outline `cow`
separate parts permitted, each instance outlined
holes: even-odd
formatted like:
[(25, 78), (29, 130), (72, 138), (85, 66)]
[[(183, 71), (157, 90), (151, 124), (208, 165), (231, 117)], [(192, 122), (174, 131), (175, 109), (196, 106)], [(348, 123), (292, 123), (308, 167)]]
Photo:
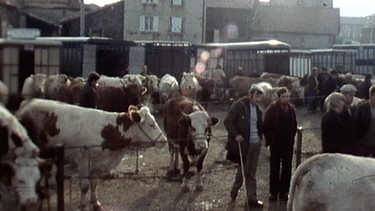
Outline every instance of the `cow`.
[(44, 87), (45, 93), (45, 98), (48, 99), (56, 100), (60, 101), (65, 102), (67, 101), (66, 90), (70, 86), (71, 82), (71, 81), (70, 77), (64, 74), (52, 74), (54, 75), (50, 75), (46, 78)]
[(257, 83), (263, 81), (262, 79), (254, 77), (240, 76), (234, 76), (233, 78), (229, 79), (228, 85), (229, 87), (229, 89), (226, 95), (227, 95), (227, 98), (232, 98), (237, 99), (243, 96), (247, 96), (248, 95), (248, 91), (250, 88), (252, 84)]
[[(207, 102), (211, 100), (213, 95), (215, 94), (214, 92), (215, 86), (216, 84), (214, 80), (212, 79), (201, 77), (196, 77), (201, 88), (199, 92), (198, 93), (198, 97), (197, 95), (199, 102), (201, 102), (207, 104)], [(214, 99), (218, 99), (216, 97), (215, 95)]]
[(183, 74), (180, 83), (180, 91), (183, 96), (189, 97), (196, 100), (197, 99), (197, 95), (201, 88), (197, 79), (194, 72), (183, 72)]
[(33, 99), (22, 103), (16, 114), (20, 121), (26, 128), (32, 138), (41, 150), (40, 155), (43, 158), (53, 158), (55, 155), (55, 148), (56, 144), (64, 145), (66, 149), (64, 152), (65, 163), (69, 164), (71, 173), (77, 173), (80, 179), (81, 196), (80, 203), (81, 208), (88, 206), (88, 201), (85, 194), (91, 189), (91, 194), (90, 201), (95, 210), (100, 210), (101, 206), (97, 198), (96, 190), (97, 182), (97, 178), (106, 174), (118, 165), (123, 157), (125, 152), (131, 147), (135, 146), (146, 147), (154, 146), (161, 147), (165, 145), (167, 139), (155, 120), (148, 107), (144, 106), (138, 109), (134, 106), (130, 106), (127, 113), (110, 112), (89, 108), (85, 108), (61, 102), (42, 99)]
[(107, 111), (118, 112), (127, 112), (129, 105), (138, 105), (143, 103), (142, 96), (146, 93), (147, 89), (144, 87), (137, 84), (130, 84), (126, 86), (120, 86), (116, 87), (112, 86), (98, 86), (96, 90), (97, 90), (98, 101), (97, 102), (97, 108)]
[(167, 176), (170, 178), (180, 173), (179, 168), (179, 156), (180, 154), (183, 165), (183, 172), (182, 191), (187, 192), (189, 188), (188, 184), (190, 163), (189, 159), (193, 159), (192, 164), (197, 168), (196, 189), (198, 191), (203, 190), (203, 184), (201, 180), (201, 171), (203, 167), (203, 162), (208, 150), (211, 133), (211, 126), (215, 126), (219, 123), (219, 119), (216, 117), (210, 117), (201, 104), (196, 101), (186, 97), (182, 96), (170, 99), (163, 105), (163, 113), (164, 129), (167, 135), (170, 155), (170, 161)]
[(357, 210), (370, 210), (375, 207), (375, 201), (373, 197), (375, 193), (374, 183), (375, 185), (375, 160), (371, 158), (360, 157), (336, 153), (334, 154), (327, 153), (316, 155), (306, 160), (296, 169), (291, 181), (290, 198), (287, 207), (288, 211), (311, 211), (319, 210), (323, 211), (334, 210), (342, 210), (346, 211)]
[(39, 74), (32, 74), (25, 79), (23, 85), (21, 92), (23, 99), (40, 98), (44, 98), (45, 96), (45, 92), (44, 88), (46, 79), (47, 79), (47, 75), (38, 73)]
[(42, 177), (40, 169), (40, 160), (35, 158), (18, 157), (13, 160), (3, 161), (0, 162), (0, 210), (7, 211), (35, 210), (38, 208), (38, 204), (39, 200), (37, 190), (37, 185), (41, 178)]
[(179, 84), (176, 78), (173, 76), (169, 74), (165, 74), (160, 80), (159, 86), (159, 90), (160, 102), (162, 104), (166, 102), (170, 98), (179, 94)]
[(155, 75), (147, 75), (146, 74), (145, 79), (143, 82), (143, 86), (147, 88), (147, 92), (144, 95), (144, 101), (151, 104), (155, 104), (159, 102), (159, 83), (160, 79)]
[(39, 154), (39, 149), (33, 142), (28, 135), (27, 131), (20, 123), (14, 115), (6, 108), (4, 106), (0, 106), (0, 158), (2, 161), (7, 160), (11, 161), (18, 157), (32, 158), (36, 158)]
[(145, 82), (146, 78), (147, 77), (140, 74), (127, 74), (123, 76), (124, 82), (125, 80), (125, 85), (134, 84), (143, 85)]
[(128, 84), (127, 80), (124, 79), (119, 77), (112, 77), (104, 75), (101, 75), (98, 81), (97, 80), (98, 85), (103, 86), (124, 86)]
[(2, 81), (0, 81), (0, 104), (5, 105), (3, 106), (7, 105), (9, 94), (9, 90), (7, 85)]

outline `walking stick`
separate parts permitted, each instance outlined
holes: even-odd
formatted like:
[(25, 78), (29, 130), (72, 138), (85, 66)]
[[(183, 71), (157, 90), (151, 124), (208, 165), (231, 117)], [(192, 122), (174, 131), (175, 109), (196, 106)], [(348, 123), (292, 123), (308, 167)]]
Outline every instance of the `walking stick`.
[(242, 158), (242, 151), (240, 142), (237, 142), (239, 150), (240, 158), (241, 171), (243, 179), (245, 186), (245, 196), (246, 198), (245, 205), (247, 209), (248, 210), (249, 210), (248, 197), (246, 182), (244, 167), (243, 159)]

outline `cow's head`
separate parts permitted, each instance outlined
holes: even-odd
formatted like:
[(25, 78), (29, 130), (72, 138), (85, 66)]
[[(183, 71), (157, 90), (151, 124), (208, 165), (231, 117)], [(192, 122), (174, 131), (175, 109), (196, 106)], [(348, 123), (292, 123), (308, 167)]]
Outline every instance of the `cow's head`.
[(32, 141), (28, 135), (26, 130), (12, 114), (4, 108), (0, 106), (0, 154), (1, 160), (11, 160), (15, 158), (20, 156), (30, 158), (36, 158), (39, 154), (39, 149)]
[(180, 88), (181, 90), (185, 89), (189, 89), (198, 90), (199, 88), (199, 84), (197, 79), (196, 78), (194, 73), (189, 73), (183, 72), (183, 75), (181, 79)]
[(43, 98), (45, 93), (45, 83), (47, 76), (43, 74), (36, 74), (32, 76), (32, 87), (34, 95), (34, 97), (38, 97)]
[(189, 135), (191, 140), (193, 141), (194, 147), (197, 151), (206, 151), (208, 148), (208, 144), (209, 138), (211, 135), (211, 126), (214, 126), (218, 124), (219, 120), (217, 117), (210, 117), (206, 111), (197, 110), (189, 114), (187, 114), (181, 111), (182, 115), (178, 120), (178, 124), (179, 124), (184, 127), (188, 127), (189, 129)]
[(149, 93), (156, 92), (158, 92), (159, 88), (159, 81), (160, 81), (158, 77), (155, 75), (150, 75), (146, 76), (146, 78), (144, 82), (145, 87), (146, 86)]
[(154, 117), (151, 113), (149, 108), (146, 106), (142, 106), (139, 110), (134, 106), (129, 106), (128, 113), (131, 119), (135, 123), (128, 130), (134, 134), (132, 134), (133, 140), (132, 138), (132, 143), (139, 144), (142, 146), (153, 146), (162, 147), (167, 143), (167, 139), (163, 132), (160, 128)]
[(41, 177), (41, 173), (39, 169), (40, 160), (33, 158), (27, 158), (19, 157), (14, 160), (14, 162), (4, 162), (0, 163), (0, 179), (2, 192), (1, 197), (2, 204), (5, 210), (23, 210), (33, 208), (37, 206), (38, 198), (36, 191), (36, 185)]

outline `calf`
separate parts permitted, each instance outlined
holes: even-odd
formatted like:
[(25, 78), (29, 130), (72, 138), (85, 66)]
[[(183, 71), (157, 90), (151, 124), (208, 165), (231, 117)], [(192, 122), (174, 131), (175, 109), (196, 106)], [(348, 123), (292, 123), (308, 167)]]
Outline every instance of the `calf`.
[(103, 176), (118, 165), (123, 157), (125, 152), (128, 148), (136, 145), (146, 147), (155, 146), (162, 147), (166, 142), (166, 138), (155, 120), (148, 107), (143, 106), (138, 110), (135, 106), (130, 106), (127, 113), (108, 112), (96, 109), (85, 108), (56, 101), (38, 99), (34, 99), (22, 103), (20, 108), (17, 112), (17, 116), (27, 129), (31, 137), (41, 149), (41, 158), (51, 158), (55, 156), (54, 145), (60, 144), (65, 146), (65, 163), (69, 164), (73, 173), (78, 173), (80, 180), (81, 195), (80, 206), (83, 208), (87, 206), (88, 202), (86, 198), (86, 194), (91, 188), (91, 202), (95, 209), (101, 209), (101, 205), (97, 199), (96, 189), (98, 176)]
[(196, 190), (203, 190), (203, 185), (201, 179), (201, 171), (203, 167), (203, 162), (208, 150), (209, 142), (211, 135), (211, 126), (218, 124), (219, 120), (217, 117), (211, 117), (199, 103), (189, 98), (183, 97), (177, 97), (171, 99), (165, 103), (163, 110), (164, 128), (167, 135), (170, 154), (170, 162), (167, 176), (171, 177), (176, 174), (179, 174), (179, 168), (178, 153), (180, 154), (183, 164), (183, 174), (182, 191), (189, 191), (188, 182), (189, 177), (188, 172), (190, 165), (189, 158), (193, 159), (193, 164), (196, 166), (197, 170)]
[(375, 170), (375, 160), (372, 158), (367, 158), (341, 154), (320, 154), (312, 157), (305, 161), (299, 166), (294, 174), (291, 182), (290, 197), (287, 207), (287, 211), (313, 211), (318, 210), (323, 211), (344, 210), (342, 211), (363, 210), (370, 210), (375, 207), (375, 201), (373, 196), (375, 195)]

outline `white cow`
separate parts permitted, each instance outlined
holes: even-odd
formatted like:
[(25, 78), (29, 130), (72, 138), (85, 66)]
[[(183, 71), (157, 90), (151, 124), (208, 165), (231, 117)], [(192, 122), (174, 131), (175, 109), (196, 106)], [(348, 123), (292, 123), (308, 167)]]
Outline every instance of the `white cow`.
[(162, 104), (165, 103), (168, 99), (178, 94), (179, 92), (179, 84), (176, 78), (173, 76), (169, 74), (165, 74), (160, 80), (159, 87), (160, 103)]
[(132, 84), (136, 84), (141, 86), (144, 85), (145, 79), (146, 81), (146, 76), (145, 76), (138, 74), (127, 74), (123, 76), (123, 78), (125, 81), (125, 85)]
[(9, 95), (9, 90), (6, 84), (2, 81), (0, 81), (0, 104), (6, 105), (8, 101)]
[(45, 83), (45, 98), (48, 99), (57, 100), (65, 102), (67, 101), (66, 91), (70, 85), (71, 84), (71, 80), (70, 79), (67, 75), (63, 74), (54, 74), (47, 77)]
[(37, 73), (39, 74), (32, 74), (28, 77), (24, 81), (21, 93), (23, 98), (25, 99), (38, 98), (44, 98), (45, 96), (45, 89), (44, 91), (45, 82), (47, 75)]
[(80, 181), (81, 195), (80, 206), (84, 207), (89, 203), (85, 195), (91, 187), (91, 202), (95, 209), (100, 209), (100, 204), (97, 198), (96, 190), (97, 182), (96, 176), (103, 176), (119, 164), (126, 150), (131, 146), (138, 145), (147, 147), (152, 146), (164, 146), (167, 140), (164, 134), (151, 114), (148, 107), (142, 107), (138, 110), (134, 105), (129, 107), (128, 113), (122, 113), (108, 112), (100, 110), (80, 107), (56, 101), (38, 99), (34, 99), (28, 102), (23, 102), (18, 110), (17, 115), (21, 122), (28, 123), (27, 129), (35, 136), (32, 137), (41, 149), (41, 157), (48, 157), (54, 154), (53, 147), (57, 144), (62, 144), (66, 146), (65, 155), (66, 163), (70, 163), (73, 171), (77, 173), (81, 179)]
[(38, 206), (38, 195), (36, 190), (37, 184), (41, 178), (41, 173), (39, 168), (40, 164), (40, 159), (19, 157), (14, 160), (10, 161), (0, 161), (0, 192), (1, 196), (0, 201), (0, 211), (14, 211), (33, 210), (37, 210)]
[(28, 134), (25, 128), (19, 122), (15, 116), (4, 107), (0, 105), (0, 158), (2, 161), (9, 160), (11, 161), (18, 157), (34, 158), (38, 156), (39, 152), (39, 148), (33, 143)]
[(123, 86), (127, 85), (127, 81), (122, 78), (118, 77), (113, 77), (102, 75), (101, 75), (98, 81), (97, 80), (98, 85), (103, 86)]
[(198, 92), (201, 88), (198, 81), (195, 76), (195, 73), (193, 72), (188, 72), (190, 73), (184, 72), (183, 71), (183, 75), (181, 79), (180, 88), (181, 94), (187, 97), (189, 97), (193, 99), (197, 99), (197, 96)]
[(294, 174), (291, 182), (290, 197), (288, 204), (288, 211), (336, 211), (371, 210), (375, 208), (375, 202), (374, 198), (375, 192), (375, 160), (372, 158), (367, 158), (341, 154), (320, 154), (312, 157), (305, 161), (299, 166)]

